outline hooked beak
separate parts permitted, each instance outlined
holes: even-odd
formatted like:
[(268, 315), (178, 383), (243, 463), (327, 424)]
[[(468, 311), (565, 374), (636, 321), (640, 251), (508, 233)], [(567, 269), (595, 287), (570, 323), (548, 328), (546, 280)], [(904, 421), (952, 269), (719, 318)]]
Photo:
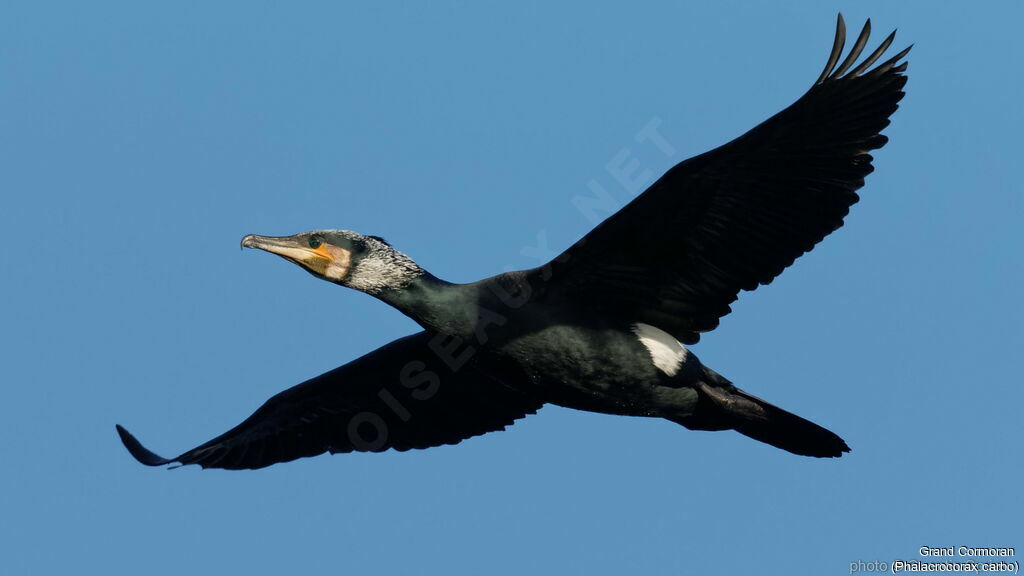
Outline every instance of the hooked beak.
[(243, 248), (254, 248), (266, 251), (280, 256), (297, 263), (302, 264), (309, 261), (320, 259), (330, 260), (330, 256), (326, 252), (322, 253), (310, 248), (303, 240), (295, 236), (285, 237), (269, 237), (250, 234), (245, 236), (240, 243)]
[(324, 243), (316, 248), (310, 248), (308, 238), (304, 235), (300, 235), (284, 237), (271, 237), (248, 234), (241, 241), (241, 248), (256, 248), (282, 257), (305, 268), (312, 273), (333, 280), (339, 280), (347, 274), (350, 261), (350, 252), (341, 248)]

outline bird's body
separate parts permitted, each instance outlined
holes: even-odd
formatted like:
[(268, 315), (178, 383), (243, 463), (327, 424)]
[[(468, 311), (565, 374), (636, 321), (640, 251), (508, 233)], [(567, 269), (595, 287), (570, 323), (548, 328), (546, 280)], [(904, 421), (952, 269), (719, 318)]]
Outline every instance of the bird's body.
[(886, 144), (882, 131), (903, 95), (906, 50), (872, 68), (891, 43), (893, 36), (858, 64), (870, 30), (869, 22), (842, 63), (845, 28), (840, 16), (836, 41), (824, 71), (808, 92), (795, 103), (732, 142), (676, 165), (636, 199), (549, 263), (531, 270), (509, 272), (469, 284), (452, 284), (433, 276), (380, 238), (339, 230), (321, 230), (284, 237), (246, 236), (241, 245), (278, 254), (322, 279), (372, 295), (415, 320), (423, 330), (273, 397), (251, 417), (232, 430), (175, 458), (165, 459), (149, 451), (119, 425), (118, 432), (131, 453), (144, 464), (193, 463), (206, 467), (253, 468), (325, 452), (421, 448), (452, 443), (506, 426), (548, 403), (600, 413), (664, 418), (696, 430), (732, 430), (796, 454), (835, 458), (850, 449), (832, 432), (748, 394), (700, 362), (688, 346), (716, 327), (740, 292), (766, 284), (841, 224), (872, 166), (869, 152)]
[[(608, 326), (574, 326), (558, 325), (516, 339), (501, 351), (520, 361), (531, 376), (538, 382), (543, 397), (550, 403), (566, 407), (614, 415), (683, 418), (693, 413), (698, 396), (690, 385), (703, 375), (700, 363), (692, 353), (688, 353), (678, 368), (668, 367), (666, 371), (658, 367), (650, 351), (632, 330)], [(666, 350), (683, 346), (666, 333), (660, 333), (668, 344)]]
[[(670, 335), (650, 326), (645, 332), (685, 354), (678, 368), (659, 369), (636, 326), (612, 322), (581, 307), (566, 303), (552, 305), (537, 297), (545, 288), (539, 274), (519, 271), (503, 274), (474, 283), (462, 285), (435, 283), (431, 289), (402, 290), (406, 298), (398, 302), (384, 295), (385, 300), (409, 315), (430, 333), (450, 335), (450, 358), (457, 364), (460, 355), (485, 351), (489, 354), (505, 357), (521, 366), (536, 394), (553, 404), (601, 413), (636, 416), (680, 416), (692, 410), (695, 394), (677, 391), (686, 385), (685, 379), (700, 377), (701, 365), (694, 355)], [(444, 318), (445, 322), (431, 322), (432, 318)], [(421, 298), (411, 299), (409, 293), (419, 294)]]

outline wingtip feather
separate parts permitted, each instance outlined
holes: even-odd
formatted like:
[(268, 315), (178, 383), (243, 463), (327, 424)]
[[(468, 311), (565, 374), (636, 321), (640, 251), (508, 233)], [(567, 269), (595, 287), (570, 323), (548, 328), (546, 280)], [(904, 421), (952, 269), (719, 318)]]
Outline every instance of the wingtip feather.
[[(880, 46), (859, 64), (855, 66), (857, 60), (861, 55), (870, 35), (871, 29), (871, 20), (867, 19), (863, 28), (846, 58), (840, 64), (839, 61), (845, 48), (845, 23), (840, 12), (838, 17), (836, 35), (831, 53), (824, 69), (815, 82), (815, 86), (834, 80), (857, 77), (863, 73), (878, 60), (881, 55), (887, 50), (897, 34), (895, 30), (884, 39)], [(894, 69), (897, 73), (901, 71), (896, 65), (901, 58), (905, 57), (912, 45), (867, 73), (868, 77), (875, 77)]]
[[(903, 66), (906, 62), (897, 65), (898, 62), (908, 54), (913, 47), (913, 43), (911, 45), (904, 49), (888, 60), (882, 63), (869, 73), (870, 76), (879, 76), (899, 66)], [(897, 70), (897, 72), (901, 72), (903, 70)]]
[(871, 30), (871, 23), (869, 18), (857, 38), (846, 59), (830, 75), (830, 77), (840, 77), (853, 65), (862, 52), (870, 36)]
[(175, 460), (164, 458), (147, 449), (129, 432), (119, 424), (115, 426), (118, 434), (124, 446), (137, 461), (148, 466), (160, 466), (172, 463)]
[(867, 57), (861, 64), (849, 72), (846, 76), (855, 77), (859, 75), (877, 61), (877, 60), (888, 48), (894, 40), (897, 32), (895, 30), (889, 34), (872, 54)]
[(814, 84), (816, 85), (821, 83), (828, 78), (839, 59), (842, 53), (845, 43), (846, 28), (842, 14), (839, 13), (837, 19), (837, 28), (832, 51), (824, 69)]

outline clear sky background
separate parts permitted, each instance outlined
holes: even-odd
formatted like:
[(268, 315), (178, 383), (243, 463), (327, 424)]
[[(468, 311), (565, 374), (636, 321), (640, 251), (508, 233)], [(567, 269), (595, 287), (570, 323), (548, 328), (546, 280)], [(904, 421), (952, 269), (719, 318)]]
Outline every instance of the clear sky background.
[[(0, 438), (0, 574), (400, 574), (849, 573), (849, 562), (914, 558), (922, 544), (1022, 547), (1021, 442), (1024, 251), (1021, 166), (1020, 3), (929, 2), (588, 4), (569, 7), (547, 2), (274, 3), (4, 2), (0, 7), (0, 307)], [(839, 9), (855, 35), (866, 16), (876, 26), (872, 46), (898, 26), (895, 49), (913, 43), (906, 96), (848, 223), (766, 289), (744, 294), (722, 326), (693, 349), (706, 363), (748, 390), (838, 432), (854, 450), (839, 461), (799, 458), (730, 432), (698, 433), (664, 421), (605, 416), (548, 407), (507, 431), (428, 451), (317, 457), (253, 472), (150, 469), (133, 461), (116, 438), (114, 423), (124, 424), (157, 452), (174, 455), (232, 427), (272, 394), (416, 330), (409, 319), (371, 298), (315, 279), (277, 258), (237, 248), (244, 233), (283, 235), (327, 226), (383, 236), (441, 278), (460, 282), (537, 264), (538, 245), (561, 251), (595, 224), (572, 202), (599, 184), (621, 205), (633, 196), (605, 168), (624, 148), (653, 179), (674, 163), (735, 137), (798, 98), (817, 76), (828, 56)], [(670, 157), (634, 136), (652, 120), (676, 150)]]

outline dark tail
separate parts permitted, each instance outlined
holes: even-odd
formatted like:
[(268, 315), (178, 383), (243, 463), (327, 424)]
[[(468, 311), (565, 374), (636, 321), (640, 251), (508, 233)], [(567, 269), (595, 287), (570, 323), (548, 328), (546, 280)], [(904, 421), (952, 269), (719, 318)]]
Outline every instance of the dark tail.
[(838, 457), (851, 450), (843, 439), (829, 430), (762, 400), (735, 387), (722, 377), (722, 382), (711, 385), (700, 381), (697, 385), (700, 400), (693, 416), (678, 422), (691, 429), (706, 430), (733, 429), (749, 437), (798, 455), (818, 457)]

